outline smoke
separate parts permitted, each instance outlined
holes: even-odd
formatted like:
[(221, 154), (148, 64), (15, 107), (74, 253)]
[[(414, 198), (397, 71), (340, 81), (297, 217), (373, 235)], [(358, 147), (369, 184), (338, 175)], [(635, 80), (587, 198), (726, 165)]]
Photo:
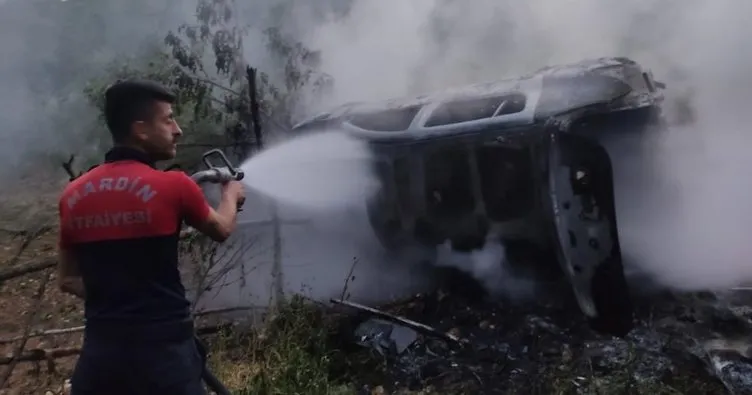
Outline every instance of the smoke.
[[(164, 39), (168, 32), (175, 31), (183, 23), (196, 24), (196, 0), (104, 0), (95, 2), (84, 0), (0, 0), (0, 52), (3, 56), (0, 68), (0, 180), (16, 177), (18, 166), (47, 157), (54, 160), (54, 164), (74, 153), (81, 157), (98, 147), (99, 140), (108, 141), (109, 136), (98, 118), (100, 114), (83, 93), (88, 83), (111, 78), (113, 66), (121, 67), (125, 63), (134, 68), (145, 65), (156, 50), (164, 48)], [(243, 40), (244, 52), (249, 54), (249, 62), (265, 70), (273, 70), (277, 66), (269, 57), (262, 31), (269, 26), (265, 23), (278, 1), (266, 0), (253, 2), (236, 9), (238, 20), (250, 24), (248, 37)], [(211, 63), (207, 62), (207, 71), (213, 71)]]
[[(6, 180), (18, 175), (17, 167), (30, 165), (32, 161), (51, 159), (85, 151), (92, 143), (93, 132), (98, 128), (98, 114), (85, 97), (83, 91), (87, 83), (106, 74), (110, 62), (117, 57), (134, 58), (162, 41), (165, 33), (192, 14), (191, 6), (174, 0), (144, 1), (131, 2), (108, 0), (93, 2), (82, 0), (6, 0), (0, 4), (0, 51), (3, 55), (0, 70), (0, 142), (0, 178)], [(102, 129), (102, 138), (107, 139), (106, 131)]]
[[(347, 17), (313, 28), (308, 44), (323, 51), (324, 68), (332, 73), (337, 83), (332, 102), (381, 99), (394, 96), (418, 94), (459, 84), (479, 82), (517, 75), (542, 66), (600, 56), (628, 56), (651, 68), (658, 79), (668, 83), (668, 98), (665, 111), (670, 128), (644, 141), (646, 154), (637, 159), (621, 157), (618, 148), (613, 151), (615, 166), (647, 167), (641, 191), (631, 191), (617, 179), (618, 206), (622, 246), (631, 269), (645, 273), (664, 285), (684, 289), (724, 288), (752, 279), (751, 249), (748, 232), (752, 211), (747, 208), (752, 192), (747, 184), (752, 138), (747, 130), (747, 108), (752, 98), (751, 55), (743, 50), (752, 28), (746, 19), (752, 5), (734, 1), (640, 1), (596, 0), (476, 1), (472, 2), (431, 0), (394, 2), (358, 0)], [(690, 100), (694, 122), (688, 125), (677, 125), (679, 102)]]
[[(254, 27), (245, 43), (249, 62), (268, 72), (276, 69), (266, 58), (260, 32), (269, 19), (322, 54), (322, 67), (337, 81), (331, 96), (311, 107), (310, 112), (350, 100), (373, 100), (423, 93), (461, 84), (499, 79), (525, 73), (545, 65), (611, 55), (628, 56), (653, 69), (656, 78), (668, 83), (667, 118), (675, 121), (679, 101), (691, 98), (694, 122), (688, 125), (676, 125), (648, 140), (647, 158), (614, 158), (648, 171), (638, 192), (621, 183), (616, 186), (622, 246), (631, 266), (670, 286), (687, 289), (724, 288), (752, 278), (747, 231), (751, 213), (747, 207), (752, 189), (747, 187), (750, 139), (745, 115), (752, 96), (751, 78), (752, 57), (744, 48), (752, 27), (746, 20), (752, 5), (741, 1), (659, 0), (532, 0), (523, 2), (510, 0), (411, 0), (363, 0), (326, 2), (329, 8), (302, 1), (257, 1), (242, 14)], [(5, 60), (0, 67), (0, 101), (3, 109), (0, 115), (0, 165), (21, 161), (28, 147), (54, 147), (76, 132), (60, 129), (46, 118), (45, 93), (59, 89), (74, 94), (81, 84), (58, 86), (74, 77), (79, 82), (113, 53), (138, 52), (138, 46), (168, 27), (193, 17), (194, 3), (182, 0), (148, 2), (102, 1), (94, 16), (78, 12), (75, 25), (59, 17), (61, 8), (38, 8), (45, 4), (72, 5), (77, 1), (8, 0), (0, 3), (0, 44)], [(90, 111), (84, 105), (71, 119), (86, 119)], [(341, 265), (329, 271), (322, 266), (319, 273), (339, 277)], [(88, 65), (83, 76), (70, 72)], [(92, 52), (91, 40), (96, 40), (96, 51)]]
[(504, 297), (514, 300), (525, 300), (533, 296), (536, 290), (536, 285), (533, 278), (523, 276), (518, 273), (514, 273), (508, 261), (505, 247), (499, 240), (498, 226), (494, 226), (487, 236), (486, 241), (483, 248), (467, 252), (460, 252), (452, 249), (449, 241), (439, 246), (434, 263), (438, 267), (450, 267), (458, 269), (468, 274), (479, 281), (491, 298), (499, 298)]

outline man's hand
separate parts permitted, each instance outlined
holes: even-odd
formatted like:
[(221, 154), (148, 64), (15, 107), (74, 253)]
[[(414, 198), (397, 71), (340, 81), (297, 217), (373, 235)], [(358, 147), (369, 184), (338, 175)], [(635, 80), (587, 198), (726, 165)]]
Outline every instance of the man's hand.
[(245, 201), (245, 195), (244, 188), (242, 183), (238, 181), (231, 181), (222, 185), (222, 201), (226, 198), (232, 201), (236, 201), (236, 207), (242, 207)]
[(72, 294), (81, 298), (84, 299), (86, 294), (82, 279), (81, 279), (77, 261), (72, 253), (68, 249), (58, 248), (58, 255), (59, 258), (57, 280), (59, 289), (66, 293)]
[(216, 210), (208, 206), (202, 191), (189, 177), (183, 177), (183, 195), (182, 202), (185, 221), (190, 226), (218, 242), (224, 242), (231, 235), (235, 228), (238, 209), (243, 204), (245, 197), (242, 183), (234, 181), (223, 184), (221, 188), (221, 199)]

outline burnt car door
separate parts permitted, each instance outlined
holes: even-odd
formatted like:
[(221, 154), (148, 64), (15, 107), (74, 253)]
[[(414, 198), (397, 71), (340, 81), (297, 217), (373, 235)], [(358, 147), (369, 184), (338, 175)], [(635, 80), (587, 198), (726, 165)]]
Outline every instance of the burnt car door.
[(554, 242), (558, 260), (571, 285), (580, 308), (590, 319), (594, 329), (620, 336), (625, 335), (633, 326), (633, 309), (626, 280), (624, 274), (616, 221), (611, 163), (608, 154), (602, 146), (588, 139), (552, 128), (547, 131), (548, 139), (547, 197), (553, 217)]

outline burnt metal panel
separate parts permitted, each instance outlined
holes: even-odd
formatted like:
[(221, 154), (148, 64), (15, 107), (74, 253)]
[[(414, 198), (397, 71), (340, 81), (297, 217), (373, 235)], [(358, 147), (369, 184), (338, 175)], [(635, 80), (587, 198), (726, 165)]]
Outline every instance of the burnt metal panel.
[(360, 114), (356, 114), (349, 117), (349, 122), (355, 126), (367, 130), (383, 132), (396, 132), (403, 131), (409, 128), (413, 120), (422, 107), (420, 106), (408, 106), (399, 108), (376, 112)]
[(424, 123), (423, 127), (430, 127), (453, 124), (472, 121), (520, 112), (524, 110), (526, 102), (526, 97), (523, 93), (515, 92), (507, 94), (488, 97), (484, 97), (458, 100), (443, 103), (433, 110), (430, 117)]
[(535, 118), (540, 120), (574, 110), (598, 104), (605, 104), (631, 93), (631, 87), (626, 83), (610, 76), (590, 73), (575, 75), (551, 75), (543, 78), (542, 91), (535, 113)]

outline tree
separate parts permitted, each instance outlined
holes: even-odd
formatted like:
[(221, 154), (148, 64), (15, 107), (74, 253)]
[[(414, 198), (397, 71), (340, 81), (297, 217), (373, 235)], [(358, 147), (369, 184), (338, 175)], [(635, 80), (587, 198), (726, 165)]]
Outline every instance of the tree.
[[(225, 108), (227, 104), (213, 96), (214, 83), (198, 79), (188, 72), (174, 59), (160, 48), (155, 50), (146, 57), (147, 61), (137, 60), (118, 59), (111, 64), (105, 78), (91, 81), (84, 90), (88, 98), (102, 113), (103, 107), (104, 90), (115, 80), (135, 77), (152, 79), (161, 82), (175, 92), (177, 99), (174, 109), (178, 121), (182, 128), (191, 132), (186, 134), (184, 141), (189, 149), (184, 151), (176, 162), (183, 167), (192, 168), (198, 161), (197, 148), (214, 145), (219, 146), (223, 145), (222, 135), (215, 132), (233, 121), (232, 114)], [(108, 136), (104, 135), (99, 141), (99, 151), (104, 150), (109, 143)]]
[[(233, 136), (245, 142), (250, 140), (248, 116), (248, 82), (245, 78), (248, 54), (243, 53), (244, 43), (250, 27), (241, 25), (235, 16), (236, 10), (235, 4), (228, 0), (200, 0), (196, 9), (197, 21), (183, 25), (167, 36), (165, 41), (171, 49), (173, 57), (187, 70), (201, 80), (216, 82), (215, 90), (224, 91), (223, 99), (228, 114), (234, 114), (236, 123), (231, 128)], [(259, 70), (257, 85), (260, 110), (265, 115), (266, 130), (287, 131), (302, 111), (301, 107), (307, 98), (325, 93), (334, 84), (331, 78), (320, 70), (320, 53), (310, 50), (282, 33), (279, 28), (266, 28), (263, 33), (266, 43), (267, 54), (273, 63), (281, 66), (283, 76), (277, 82), (265, 71)]]

